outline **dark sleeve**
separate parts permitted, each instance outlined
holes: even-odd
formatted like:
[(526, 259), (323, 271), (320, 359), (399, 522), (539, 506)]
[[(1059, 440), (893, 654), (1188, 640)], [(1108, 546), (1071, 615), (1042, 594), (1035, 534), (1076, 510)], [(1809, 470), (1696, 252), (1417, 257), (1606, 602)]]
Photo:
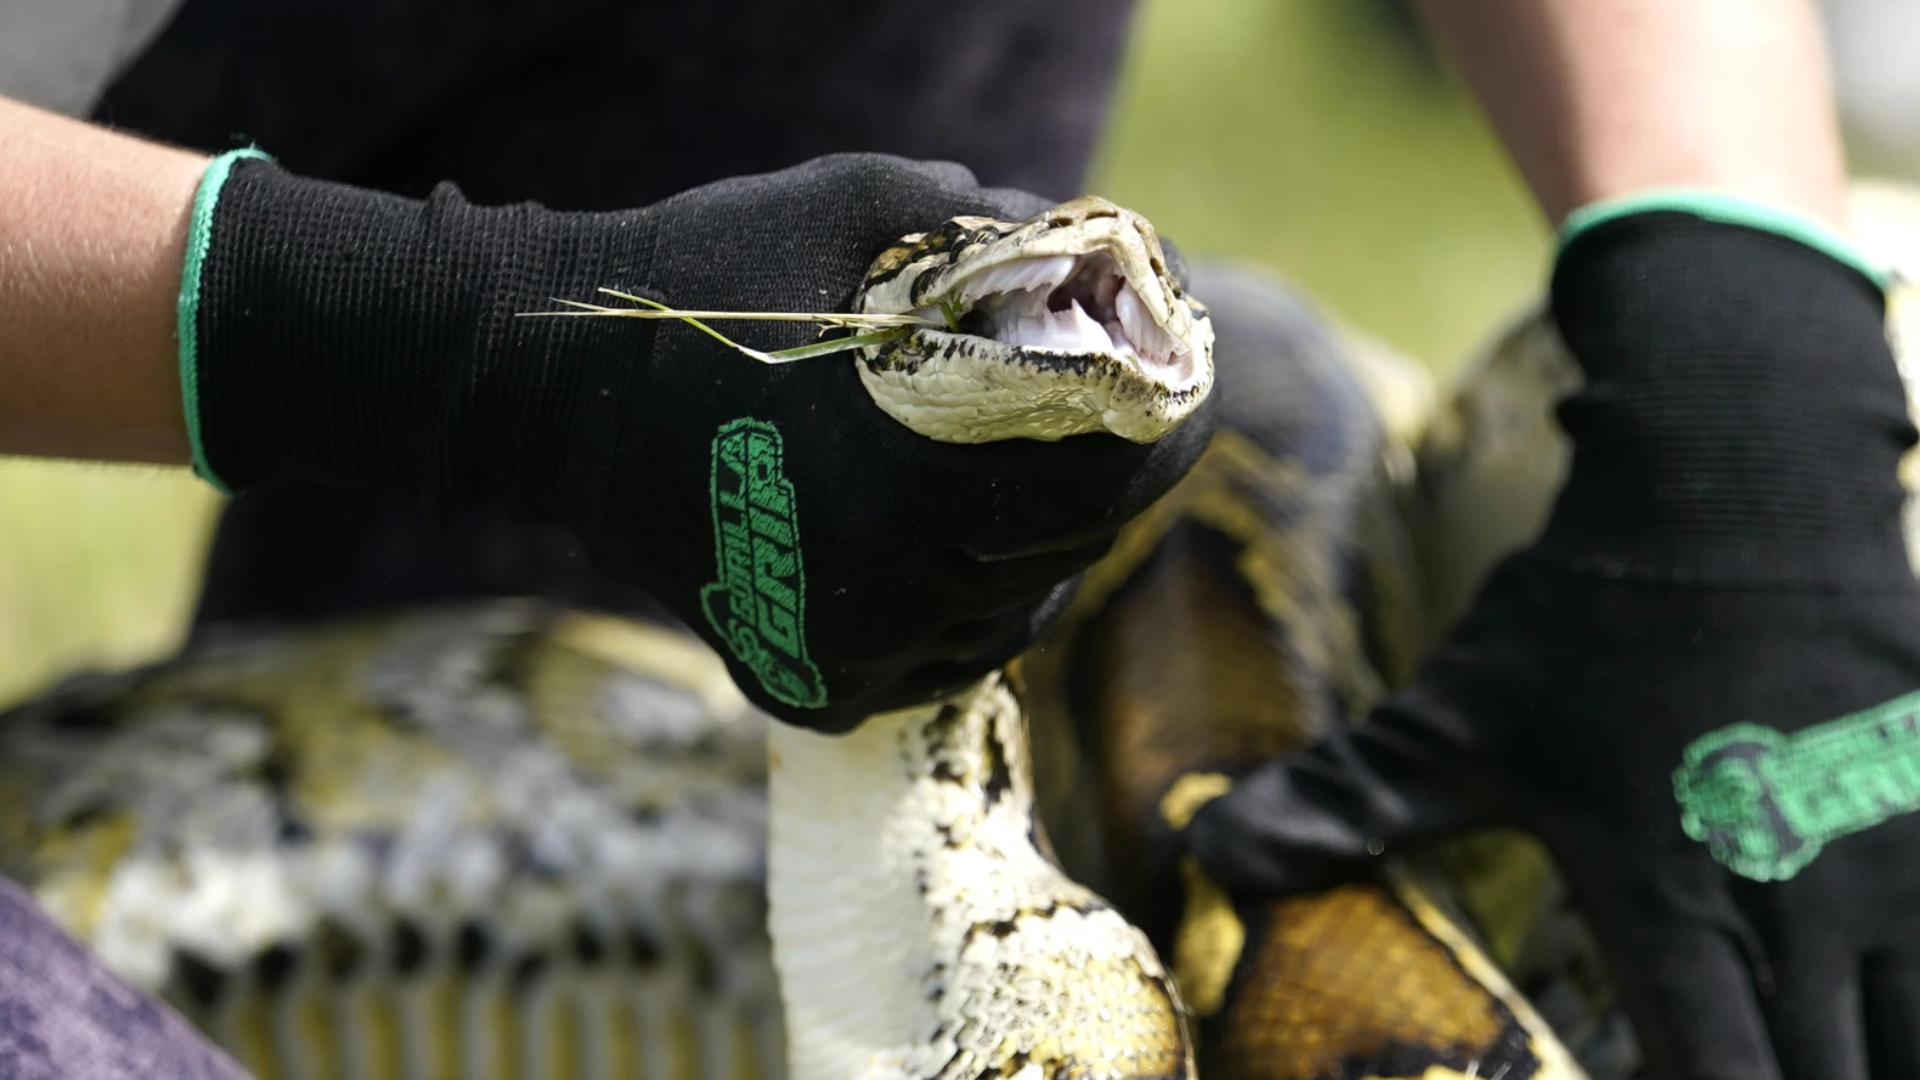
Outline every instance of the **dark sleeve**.
[(423, 198), (438, 182), (452, 181), (479, 205), (530, 200), (558, 209), (616, 209), (650, 204), (679, 191), (733, 176), (771, 171), (834, 152), (874, 152), (963, 163), (987, 186), (1018, 187), (1058, 200), (1077, 195), (1107, 114), (1135, 0), (818, 0), (549, 0), (186, 0), (173, 24), (109, 91), (96, 115), (121, 127), (213, 153), (254, 142), (294, 173)]

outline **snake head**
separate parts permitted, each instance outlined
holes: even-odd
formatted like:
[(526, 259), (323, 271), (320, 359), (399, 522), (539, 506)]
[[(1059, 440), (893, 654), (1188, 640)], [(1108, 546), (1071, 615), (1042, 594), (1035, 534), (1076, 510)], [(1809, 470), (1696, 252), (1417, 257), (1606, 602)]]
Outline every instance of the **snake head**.
[(959, 216), (928, 232), (907, 236), (876, 258), (853, 301), (856, 313), (913, 314), (946, 328), (917, 327), (901, 338), (862, 349), (857, 361), (863, 383), (882, 410), (920, 433), (942, 441), (968, 443), (1022, 437), (1049, 441), (1103, 429), (1138, 443), (1154, 442), (1180, 424), (1202, 403), (1213, 385), (1213, 329), (1204, 306), (1190, 297), (1170, 270), (1161, 244), (1149, 221), (1100, 197), (1084, 197), (1052, 208), (1023, 223)]

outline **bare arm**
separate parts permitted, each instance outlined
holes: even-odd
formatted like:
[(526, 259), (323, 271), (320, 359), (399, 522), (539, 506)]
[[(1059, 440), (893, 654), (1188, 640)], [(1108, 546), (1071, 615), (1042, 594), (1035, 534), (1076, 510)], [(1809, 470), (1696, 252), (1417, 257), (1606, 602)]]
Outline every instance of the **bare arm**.
[(177, 371), (176, 310), (190, 207), (207, 159), (198, 155), (141, 141), (0, 98), (0, 258), (0, 453), (183, 464), (189, 459)]
[(1572, 210), (1596, 200), (1654, 187), (1708, 188), (1788, 207), (1844, 228), (1845, 172), (1818, 17), (1811, 0), (1415, 0), (1428, 26), (1477, 94), (1549, 219), (1557, 224)]

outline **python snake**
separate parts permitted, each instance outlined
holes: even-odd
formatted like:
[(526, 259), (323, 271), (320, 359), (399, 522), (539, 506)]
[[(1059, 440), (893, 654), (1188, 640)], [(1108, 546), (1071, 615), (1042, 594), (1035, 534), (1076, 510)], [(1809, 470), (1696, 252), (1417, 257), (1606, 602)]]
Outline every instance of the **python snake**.
[[(1057, 1077), (1170, 1080), (1192, 1076), (1193, 1064), (1177, 992), (1145, 936), (1046, 857), (1038, 845), (1023, 716), (997, 673), (943, 703), (871, 717), (852, 735), (833, 738), (778, 724), (770, 730), (769, 928), (787, 1002), (789, 1059), (794, 1080), (1040, 1080)], [(1193, 413), (1213, 383), (1213, 330), (1204, 308), (1185, 297), (1146, 221), (1102, 199), (1084, 197), (1019, 224), (965, 216), (907, 238), (877, 258), (853, 303), (857, 311), (892, 315), (944, 311), (954, 325), (864, 349), (857, 361), (866, 390), (888, 414), (922, 435), (948, 442), (1060, 438), (1103, 429), (1140, 442), (1156, 440)]]
[[(1606, 1003), (1537, 855), (1510, 837), (1472, 841), (1387, 883), (1237, 908), (1195, 886), (1172, 849), (1168, 799), (1183, 782), (1299, 745), (1404, 679), (1490, 557), (1522, 540), (1552, 487), (1551, 379), (1515, 376), (1568, 370), (1537, 315), (1493, 355), (1441, 411), (1417, 369), (1326, 322), (1266, 278), (1203, 266), (1192, 284), (1215, 311), (1224, 428), (1188, 479), (1126, 531), (1058, 628), (1005, 675), (948, 705), (870, 723), (849, 741), (768, 730), (708, 649), (683, 631), (534, 603), (499, 602), (216, 637), (150, 669), (80, 677), (0, 718), (0, 865), (130, 979), (162, 993), (264, 1078), (643, 1076), (740, 1080), (863, 1073), (891, 1046), (897, 1075), (934, 1075), (971, 1053), (972, 1075), (1184, 1074), (1190, 1045), (1206, 1078), (1579, 1076), (1506, 973), (1605, 1071), (1594, 1028)], [(904, 963), (882, 971), (854, 944), (911, 925), (894, 955), (953, 964), (937, 1001)], [(942, 822), (989, 840), (966, 857), (999, 860), (990, 889), (961, 857), (932, 854)], [(1020, 344), (1088, 329), (1021, 311), (999, 326)], [(1178, 968), (1194, 1027), (1158, 999), (1157, 952)], [(1092, 1044), (1063, 1021), (1089, 1003), (1122, 1033)], [(1482, 482), (1529, 453), (1542, 477), (1510, 493)], [(1064, 426), (1098, 424), (1115, 395), (1081, 393)], [(983, 901), (901, 887), (916, 864)], [(862, 372), (869, 379), (926, 369), (904, 354)], [(1024, 968), (1025, 957), (1071, 956), (1074, 940), (1091, 964)], [(971, 251), (1023, 226), (970, 224)], [(1044, 911), (997, 920), (1037, 882)], [(881, 783), (854, 788), (818, 752)], [(768, 794), (804, 811), (788, 833)], [(766, 933), (772, 827), (774, 935)], [(1032, 728), (1029, 761), (1014, 700)]]

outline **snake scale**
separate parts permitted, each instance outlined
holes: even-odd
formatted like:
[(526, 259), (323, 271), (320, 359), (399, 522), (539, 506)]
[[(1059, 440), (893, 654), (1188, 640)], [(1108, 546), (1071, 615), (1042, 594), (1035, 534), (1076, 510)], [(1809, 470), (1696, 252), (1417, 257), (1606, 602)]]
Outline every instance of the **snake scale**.
[[(1247, 271), (1199, 266), (1191, 284), (1212, 310), (1222, 429), (1189, 478), (1127, 529), (1050, 636), (1004, 673), (939, 706), (880, 718), (842, 740), (771, 726), (732, 686), (719, 659), (684, 630), (514, 600), (218, 635), (148, 669), (80, 676), (0, 717), (0, 865), (130, 980), (161, 993), (263, 1077), (632, 1077), (716, 1080), (913, 1077), (1567, 1077), (1582, 1075), (1625, 1075), (1622, 1042), (1579, 927), (1535, 849), (1510, 835), (1467, 839), (1378, 883), (1235, 908), (1178, 859), (1171, 829), (1211, 776), (1300, 745), (1404, 681), (1489, 563), (1536, 525), (1556, 478), (1549, 404), (1573, 370), (1537, 313), (1503, 335), (1442, 409), (1418, 369), (1320, 317), (1277, 282)], [(1077, 380), (1051, 411), (1051, 436), (1147, 418), (1136, 438), (1179, 418), (1171, 396), (1156, 419), (1116, 363), (1128, 352), (1198, 398), (1205, 380), (1138, 320), (1190, 343), (1207, 310), (1182, 327), (1149, 229), (1117, 237), (1133, 216), (1086, 201), (1034, 223), (958, 222), (883, 255), (864, 294), (882, 310), (940, 300), (939, 289), (997, 273), (964, 334), (860, 359), (870, 392), (897, 417), (916, 400), (956, 438), (1018, 420), (1017, 386), (964, 399), (1013, 354)], [(1893, 238), (1920, 198), (1881, 190), (1868, 216)], [(1100, 359), (1049, 363), (1048, 352), (1091, 348)], [(1066, 311), (1032, 305), (1071, 284)], [(1145, 287), (1122, 309), (1114, 278)], [(948, 344), (970, 369), (939, 366)]]

